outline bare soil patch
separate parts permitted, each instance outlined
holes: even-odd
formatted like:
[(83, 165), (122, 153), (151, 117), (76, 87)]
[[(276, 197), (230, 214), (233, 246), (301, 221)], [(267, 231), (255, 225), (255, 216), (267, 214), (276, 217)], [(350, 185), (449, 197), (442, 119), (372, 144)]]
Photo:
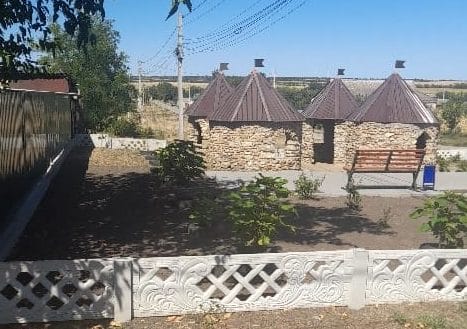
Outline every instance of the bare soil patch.
[(267, 249), (255, 250), (243, 247), (233, 234), (230, 226), (221, 213), (213, 228), (192, 230), (188, 218), (193, 202), (203, 196), (215, 196), (223, 191), (215, 182), (209, 181), (198, 182), (189, 188), (161, 188), (147, 167), (142, 165), (144, 159), (139, 154), (128, 152), (76, 149), (68, 158), (11, 255), (9, 260), (72, 259), (128, 256), (139, 257), (216, 254), (223, 253), (286, 252), (347, 249), (357, 247), (372, 249), (402, 249), (419, 248), (422, 244), (434, 242), (431, 235), (419, 232), (420, 222), (409, 219), (409, 213), (423, 202), (422, 198), (409, 197), (397, 198), (363, 197), (363, 209), (360, 213), (349, 210), (345, 204), (345, 198), (324, 198), (309, 201), (293, 200), (297, 205), (299, 217), (292, 220), (297, 229), (296, 233), (280, 232), (275, 242)]
[[(353, 311), (343, 307), (300, 309), (281, 311), (255, 312), (224, 314), (206, 314), (172, 317), (144, 318), (136, 319), (118, 328), (127, 329), (252, 329), (281, 329), (285, 328), (300, 329), (320, 328), (325, 329), (398, 329), (402, 328), (421, 329), (467, 329), (467, 305), (463, 303), (427, 303), (425, 304), (412, 304), (372, 306), (366, 307), (358, 311)], [(100, 320), (98, 321), (80, 321), (44, 324), (10, 325), (0, 325), (0, 329), (18, 329), (22, 328), (35, 329), (109, 329), (116, 328), (110, 325), (110, 320)]]

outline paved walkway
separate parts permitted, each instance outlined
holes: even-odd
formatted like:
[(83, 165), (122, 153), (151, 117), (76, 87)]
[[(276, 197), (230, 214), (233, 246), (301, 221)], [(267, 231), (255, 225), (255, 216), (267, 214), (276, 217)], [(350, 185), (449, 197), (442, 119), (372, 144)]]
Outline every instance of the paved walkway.
[[(412, 182), (412, 174), (354, 174), (354, 182), (360, 187), (359, 191), (362, 195), (379, 196), (421, 195), (433, 195), (445, 190), (467, 191), (467, 172), (436, 172), (436, 180), (435, 191), (414, 191), (409, 188)], [(344, 172), (312, 172), (303, 171), (308, 176), (321, 177), (325, 177), (322, 187), (320, 189), (323, 195), (334, 196), (345, 196), (346, 192), (343, 188), (346, 184), (348, 175)], [(240, 181), (251, 181), (257, 174), (257, 172), (223, 171), (208, 171), (207, 175), (228, 186), (237, 186)], [(262, 172), (267, 176), (279, 176), (288, 180), (287, 188), (294, 190), (294, 182), (302, 172), (300, 171), (277, 171), (275, 172)], [(421, 187), (423, 173), (420, 173), (417, 183)]]

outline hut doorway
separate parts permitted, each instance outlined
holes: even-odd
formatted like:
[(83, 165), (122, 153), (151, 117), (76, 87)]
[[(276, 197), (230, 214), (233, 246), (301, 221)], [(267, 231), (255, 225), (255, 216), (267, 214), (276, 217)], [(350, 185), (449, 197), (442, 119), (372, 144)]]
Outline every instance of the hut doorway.
[(416, 145), (416, 149), (425, 149), (427, 145), (427, 141), (431, 138), (430, 137), (426, 132), (424, 132), (417, 138)]
[(334, 138), (335, 122), (330, 120), (321, 122), (315, 126), (318, 130), (318, 133), (323, 136), (319, 140), (318, 138), (318, 143), (314, 143), (314, 156), (315, 162), (326, 163), (330, 164), (334, 163)]
[(195, 122), (194, 125), (194, 127), (196, 131), (196, 139), (197, 144), (202, 144), (203, 137), (202, 136), (202, 130), (200, 125), (199, 122)]

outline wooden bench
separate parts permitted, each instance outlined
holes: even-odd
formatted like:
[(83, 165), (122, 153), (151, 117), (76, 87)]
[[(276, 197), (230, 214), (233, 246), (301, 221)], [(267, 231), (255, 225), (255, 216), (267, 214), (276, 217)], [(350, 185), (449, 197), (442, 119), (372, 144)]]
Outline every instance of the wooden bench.
[(422, 165), (425, 154), (425, 150), (419, 149), (395, 150), (382, 149), (380, 150), (357, 150), (354, 157), (351, 167), (344, 168), (348, 174), (348, 178), (347, 187), (349, 187), (352, 181), (352, 177), (354, 173), (412, 173), (413, 177), (412, 188), (416, 189), (416, 181)]

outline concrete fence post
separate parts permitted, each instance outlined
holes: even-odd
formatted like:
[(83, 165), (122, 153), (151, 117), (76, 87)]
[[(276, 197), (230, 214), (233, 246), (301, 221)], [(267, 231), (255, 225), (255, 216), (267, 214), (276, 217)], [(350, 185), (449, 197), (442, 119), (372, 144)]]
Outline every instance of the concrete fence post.
[(130, 321), (132, 318), (132, 258), (121, 258), (114, 260), (114, 292), (115, 296), (114, 309), (114, 320), (121, 323)]
[(357, 248), (353, 250), (353, 272), (351, 282), (349, 304), (349, 308), (356, 310), (363, 308), (366, 304), (366, 290), (368, 274), (369, 254), (368, 250)]

